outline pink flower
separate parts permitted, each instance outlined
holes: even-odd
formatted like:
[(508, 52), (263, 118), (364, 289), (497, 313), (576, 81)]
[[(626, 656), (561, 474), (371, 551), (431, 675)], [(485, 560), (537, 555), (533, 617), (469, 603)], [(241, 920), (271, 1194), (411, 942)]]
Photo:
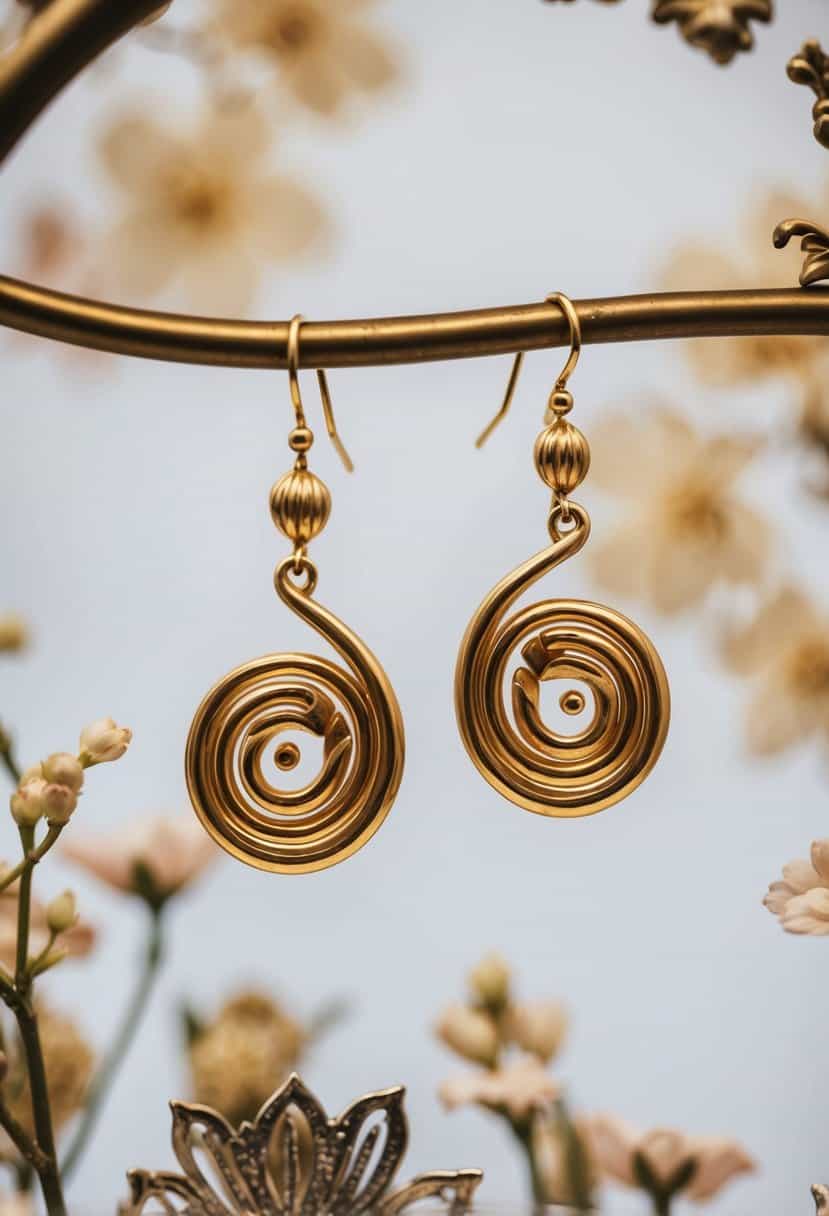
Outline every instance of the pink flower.
[(532, 1111), (545, 1108), (558, 1098), (561, 1089), (535, 1058), (528, 1058), (495, 1070), (468, 1073), (444, 1082), (439, 1091), (440, 1099), (449, 1110), (468, 1104), (477, 1104), (493, 1109), (505, 1109), (510, 1116), (517, 1120), (525, 1119)]
[[(592, 1153), (598, 1167), (607, 1177), (628, 1186), (641, 1186), (641, 1166), (637, 1169), (637, 1161), (643, 1164), (658, 1187), (666, 1188), (672, 1193), (680, 1191), (688, 1198), (701, 1203), (710, 1199), (729, 1181), (740, 1173), (755, 1171), (756, 1165), (736, 1141), (720, 1137), (693, 1137), (672, 1129), (659, 1128), (643, 1133), (613, 1115), (595, 1115), (587, 1123)], [(688, 1176), (675, 1187), (671, 1187), (672, 1180), (681, 1179), (684, 1170)]]
[[(151, 902), (160, 904), (192, 883), (217, 856), (217, 850), (196, 820), (192, 818), (171, 819), (158, 816), (132, 823), (126, 828), (106, 836), (68, 839), (62, 850), (64, 856), (80, 865), (116, 890), (140, 895)], [(147, 879), (151, 889), (147, 891)]]

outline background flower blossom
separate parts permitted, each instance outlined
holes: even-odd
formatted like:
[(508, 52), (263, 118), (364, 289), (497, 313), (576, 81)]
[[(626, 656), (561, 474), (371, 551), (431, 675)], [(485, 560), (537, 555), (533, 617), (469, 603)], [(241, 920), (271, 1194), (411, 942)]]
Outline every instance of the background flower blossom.
[(624, 501), (629, 509), (623, 521), (592, 547), (592, 568), (597, 581), (616, 594), (644, 597), (659, 611), (670, 615), (697, 606), (717, 583), (757, 583), (764, 569), (769, 546), (767, 525), (760, 515), (737, 498), (734, 485), (759, 448), (757, 440), (724, 435), (702, 436), (685, 417), (666, 407), (636, 410), (608, 414), (591, 435), (591, 480)]
[(162, 902), (186, 888), (217, 858), (217, 849), (194, 817), (168, 818), (157, 816), (133, 821), (125, 828), (107, 835), (85, 837), (73, 835), (67, 837), (62, 849), (63, 855), (117, 890)]
[(829, 838), (812, 842), (810, 860), (795, 860), (784, 866), (782, 879), (771, 883), (763, 904), (775, 915), (779, 917), (782, 927), (788, 932), (797, 934), (818, 935), (829, 935)]
[(28, 628), (22, 617), (14, 613), (2, 613), (0, 617), (0, 651), (16, 652), (24, 648), (28, 641)]
[(200, 311), (230, 315), (247, 312), (255, 301), (263, 268), (267, 263), (294, 259), (307, 252), (325, 230), (322, 207), (305, 188), (290, 178), (269, 172), (265, 160), (273, 134), (262, 114), (252, 107), (227, 111), (208, 108), (188, 127), (165, 126), (135, 111), (111, 122), (99, 144), (102, 163), (124, 196), (125, 210), (107, 242), (106, 264), (119, 289), (137, 297), (149, 297), (176, 283), (184, 300)]
[(560, 1097), (560, 1087), (535, 1058), (530, 1057), (493, 1070), (467, 1073), (445, 1081), (440, 1087), (439, 1095), (444, 1105), (451, 1110), (463, 1105), (476, 1104), (495, 1110), (505, 1110), (513, 1119), (522, 1120), (535, 1110), (542, 1109)]

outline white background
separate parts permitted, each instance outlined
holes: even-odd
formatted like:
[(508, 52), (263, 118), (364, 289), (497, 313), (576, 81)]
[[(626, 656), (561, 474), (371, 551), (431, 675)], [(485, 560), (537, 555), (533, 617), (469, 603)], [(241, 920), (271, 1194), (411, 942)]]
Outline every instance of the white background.
[[(332, 373), (332, 392), (358, 472), (349, 480), (324, 441), (313, 454), (334, 495), (333, 520), (315, 547), (321, 600), (363, 635), (385, 664), (406, 715), (407, 759), (403, 788), (384, 828), (358, 856), (332, 871), (299, 879), (269, 877), (226, 860), (176, 913), (170, 967), (72, 1195), (79, 1211), (112, 1212), (127, 1166), (169, 1164), (167, 1098), (187, 1094), (174, 1015), (183, 997), (212, 1010), (235, 984), (265, 984), (300, 1014), (338, 993), (352, 1001), (352, 1017), (309, 1060), (305, 1074), (332, 1112), (366, 1089), (405, 1081), (414, 1131), (407, 1169), (485, 1165), (490, 1199), (520, 1196), (520, 1164), (501, 1127), (477, 1111), (443, 1114), (435, 1089), (457, 1065), (430, 1037), (430, 1024), (482, 951), (495, 947), (513, 960), (523, 992), (566, 999), (574, 1027), (559, 1069), (578, 1108), (613, 1110), (637, 1123), (736, 1135), (762, 1163), (757, 1177), (733, 1186), (711, 1209), (719, 1214), (810, 1212), (809, 1184), (829, 1175), (825, 1109), (827, 943), (785, 937), (759, 901), (782, 863), (827, 831), (827, 765), (815, 745), (771, 763), (748, 762), (740, 736), (745, 689), (722, 674), (712, 654), (708, 615), (677, 626), (624, 603), (661, 648), (673, 687), (674, 720), (662, 763), (633, 799), (590, 820), (553, 822), (519, 811), (488, 790), (465, 757), (453, 722), (452, 675), (459, 638), (485, 589), (544, 542), (546, 496), (532, 469), (531, 446), (561, 353), (531, 355), (512, 419), (480, 454), (471, 441), (500, 399), (507, 359)], [(312, 179), (337, 217), (337, 246), (303, 271), (270, 274), (260, 316), (356, 317), (527, 302), (559, 288), (577, 297), (649, 290), (678, 237), (736, 246), (745, 208), (773, 185), (811, 191), (819, 220), (827, 154), (811, 139), (810, 94), (786, 82), (785, 61), (806, 37), (826, 32), (822, 0), (788, 0), (774, 26), (758, 30), (758, 51), (723, 70), (645, 17), (643, 3), (543, 5), (534, 0), (391, 0), (377, 15), (405, 61), (405, 80), (393, 98), (356, 108), (356, 121), (330, 127), (302, 117), (279, 137), (278, 162)], [(232, 665), (273, 649), (315, 649), (316, 641), (273, 597), (271, 570), (286, 547), (269, 520), (267, 490), (287, 465), (288, 391), (283, 375), (109, 360), (88, 371), (48, 344), (6, 343), (2, 402), (2, 604), (31, 618), (37, 645), (23, 660), (3, 661), (0, 711), (17, 728), (24, 760), (72, 745), (82, 723), (108, 713), (136, 731), (128, 758), (91, 774), (76, 825), (108, 829), (141, 812), (187, 808), (181, 760), (190, 718), (205, 689)], [(703, 394), (675, 344), (587, 348), (574, 381), (579, 422), (588, 434), (604, 409), (661, 394), (711, 428), (779, 418), (773, 481), (755, 478), (755, 503), (771, 483), (776, 540), (802, 579), (820, 588), (827, 511), (800, 493), (783, 392)], [(197, 94), (187, 68), (137, 48), (70, 90), (5, 168), (2, 209), (9, 266), (20, 208), (51, 185), (95, 216), (111, 205), (91, 149), (104, 113), (121, 95), (183, 118)], [(46, 893), (70, 878), (104, 935), (97, 958), (55, 977), (50, 989), (103, 1044), (125, 999), (141, 938), (140, 909), (51, 864), (38, 883)], [(549, 583), (564, 594), (597, 594), (578, 560)], [(599, 531), (612, 517), (588, 482), (583, 495)], [(613, 1192), (610, 1213), (645, 1211), (643, 1200)]]

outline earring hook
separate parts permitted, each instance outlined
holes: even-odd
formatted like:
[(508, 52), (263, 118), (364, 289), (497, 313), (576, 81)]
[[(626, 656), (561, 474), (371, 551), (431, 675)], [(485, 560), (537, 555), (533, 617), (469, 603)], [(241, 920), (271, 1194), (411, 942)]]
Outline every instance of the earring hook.
[[(570, 351), (565, 364), (555, 382), (554, 390), (559, 391), (564, 389), (578, 362), (582, 343), (580, 322), (576, 309), (569, 297), (557, 291), (545, 297), (545, 302), (557, 304), (564, 314), (568, 322), (570, 333)], [(497, 412), (478, 437), (475, 444), (476, 448), (481, 448), (492, 433), (508, 413), (514, 397), (526, 352), (520, 351), (515, 356), (503, 401)]]
[[(305, 318), (299, 313), (292, 317), (289, 326), (287, 349), (287, 359), (291, 400), (295, 414), (297, 427), (308, 427), (301, 395), (298, 372), (299, 366), (300, 328)], [(331, 397), (326, 375), (324, 369), (318, 369), (316, 373), (327, 433), (344, 466), (348, 472), (354, 472), (354, 465), (337, 431)]]

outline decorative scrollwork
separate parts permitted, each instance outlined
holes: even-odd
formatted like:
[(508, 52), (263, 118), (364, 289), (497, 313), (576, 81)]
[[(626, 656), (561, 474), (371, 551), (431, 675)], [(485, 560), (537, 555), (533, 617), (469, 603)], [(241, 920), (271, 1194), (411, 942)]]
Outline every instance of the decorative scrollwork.
[(752, 50), (754, 39), (749, 24), (751, 20), (769, 22), (772, 16), (772, 0), (655, 0), (652, 12), (653, 21), (661, 24), (676, 21), (683, 36), (691, 45), (705, 50), (716, 63), (723, 65), (730, 63), (738, 52)]
[(806, 256), (799, 277), (800, 284), (805, 287), (821, 281), (829, 279), (829, 231), (805, 220), (791, 219), (778, 223), (773, 235), (773, 241), (776, 248), (780, 249), (785, 247), (792, 237), (800, 237), (801, 250)]
[(137, 1216), (150, 1211), (176, 1216), (395, 1216), (422, 1198), (444, 1199), (456, 1215), (466, 1210), (483, 1176), (479, 1169), (421, 1175), (394, 1193), (390, 1190), (408, 1143), (408, 1125), (403, 1106), (405, 1090), (401, 1087), (370, 1094), (353, 1103), (337, 1119), (329, 1119), (319, 1102), (296, 1075), (291, 1077), (265, 1104), (254, 1121), (234, 1130), (220, 1114), (205, 1106), (173, 1102), (173, 1148), (183, 1172), (134, 1170), (128, 1175), (132, 1195), (121, 1216)]
[(825, 1216), (829, 1211), (829, 1188), (821, 1185), (816, 1185), (811, 1188), (813, 1197), (815, 1200), (817, 1216)]
[(816, 98), (812, 111), (815, 138), (825, 147), (829, 148), (829, 59), (817, 40), (808, 40), (787, 65), (787, 74), (792, 81), (811, 88)]
[[(528, 810), (551, 816), (590, 815), (622, 799), (641, 783), (658, 759), (667, 733), (669, 718), (669, 689), (662, 662), (650, 641), (630, 620), (609, 607), (583, 601), (548, 599), (505, 617), (515, 600), (540, 578), (580, 550), (589, 537), (590, 521), (585, 509), (571, 502), (567, 507), (575, 522), (571, 530), (561, 533), (562, 506), (555, 506), (548, 522), (552, 544), (505, 577), (487, 596), (470, 624), (461, 647), (455, 679), (455, 701), (459, 726), (468, 754), (485, 779), (504, 796)], [(541, 683), (552, 680), (584, 682), (593, 696), (593, 713), (586, 725), (569, 735), (547, 728), (540, 714)], [(588, 704), (579, 689), (566, 687), (558, 703), (565, 714), (580, 714)], [(523, 664), (512, 674), (512, 720), (504, 704), (503, 690), (511, 657), (519, 645)]]
[[(316, 568), (306, 556), (299, 562), (303, 585), (295, 583), (296, 558), (288, 557), (278, 565), (274, 582), (281, 600), (337, 650), (347, 667), (310, 654), (272, 654), (238, 667), (210, 689), (194, 717), (185, 753), (187, 782), (193, 806), (210, 835), (232, 855), (261, 869), (283, 873), (319, 870), (350, 856), (370, 838), (385, 819), (401, 782), (404, 748), (402, 719), (394, 692), (379, 662), (357, 635), (312, 598), (317, 582)], [(302, 756), (295, 734), (315, 736), (322, 744), (322, 761), (317, 776), (297, 789), (285, 789), (267, 776), (265, 767), (270, 757), (278, 773), (297, 768)]]

